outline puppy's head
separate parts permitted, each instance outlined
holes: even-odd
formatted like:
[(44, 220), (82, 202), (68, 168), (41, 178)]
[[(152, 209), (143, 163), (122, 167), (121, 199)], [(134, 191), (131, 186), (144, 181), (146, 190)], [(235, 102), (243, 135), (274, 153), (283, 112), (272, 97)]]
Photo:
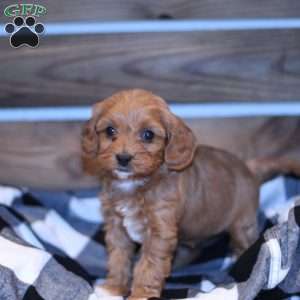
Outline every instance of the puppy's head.
[(115, 178), (121, 179), (146, 177), (152, 174), (164, 164), (171, 170), (179, 171), (187, 167), (192, 161), (196, 146), (196, 140), (191, 130), (178, 118), (170, 112), (166, 103), (163, 99), (147, 91), (134, 89), (122, 91), (94, 105), (92, 118), (86, 124), (83, 131), (82, 140), (82, 156), (85, 170), (92, 174), (101, 174)]

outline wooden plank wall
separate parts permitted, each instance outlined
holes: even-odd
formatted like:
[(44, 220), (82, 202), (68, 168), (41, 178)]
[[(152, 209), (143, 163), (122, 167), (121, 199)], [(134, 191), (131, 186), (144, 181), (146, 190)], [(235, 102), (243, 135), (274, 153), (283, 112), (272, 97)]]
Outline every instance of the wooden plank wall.
[[(173, 103), (250, 102), (298, 102), (300, 98), (300, 32), (299, 28), (254, 30), (239, 28), (227, 31), (221, 29), (212, 31), (171, 32), (125, 33), (82, 35), (46, 35), (41, 38), (40, 46), (35, 49), (26, 48), (12, 49), (9, 45), (7, 36), (0, 36), (0, 108), (17, 107), (89, 105), (120, 89), (134, 87), (150, 89)], [(46, 25), (58, 24), (62, 30), (71, 22), (75, 22), (78, 26), (95, 22), (101, 27), (101, 22), (127, 22), (145, 20), (158, 23), (163, 30), (165, 20), (249, 20), (253, 23), (257, 20), (283, 19), (300, 18), (300, 1), (264, 0), (243, 1), (231, 0), (222, 1), (146, 0), (112, 0), (62, 1), (30, 1), (45, 5), (49, 13), (38, 20)], [(82, 174), (79, 158), (80, 122), (53, 122), (5, 123), (0, 124), (0, 183), (49, 188), (66, 188), (96, 185), (96, 181)], [(267, 117), (256, 118), (198, 119), (186, 120), (194, 130), (200, 142), (224, 148), (239, 155), (242, 159), (267, 155), (282, 155), (299, 158), (300, 148), (300, 117)], [(4, 0), (0, 4), (0, 12), (12, 2)], [(10, 20), (1, 15), (0, 23), (4, 24)]]
[(1, 87), (0, 100), (3, 106), (30, 106), (75, 105), (91, 104), (96, 100), (105, 98), (119, 89), (135, 87), (144, 88), (154, 91), (166, 99), (179, 102), (238, 101), (268, 101), (299, 100), (300, 90), (299, 78), (300, 70), (300, 30), (266, 30), (252, 31), (164, 33), (138, 33), (80, 36), (66, 36), (42, 38), (40, 47), (34, 50), (23, 48), (12, 50), (5, 38), (0, 40), (1, 55), (0, 60)]
[[(95, 179), (85, 175), (81, 171), (79, 142), (82, 123), (78, 122), (44, 122), (42, 123), (1, 123), (0, 128), (0, 135), (1, 139), (0, 148), (0, 182), (6, 184), (13, 184), (32, 187), (62, 189), (96, 186), (98, 183)], [(188, 125), (194, 130), (200, 143), (207, 144), (226, 149), (245, 159), (260, 156), (270, 155), (275, 156), (279, 155), (299, 159), (300, 147), (299, 139), (300, 133), (300, 117), (293, 117), (264, 118), (255, 118), (211, 119), (187, 120)]]
[[(221, 1), (217, 0), (133, 0), (68, 0), (60, 1), (56, 0), (32, 0), (27, 3), (36, 3), (44, 5), (48, 9), (48, 13), (43, 20), (48, 22), (83, 21), (97, 21), (104, 20), (108, 21), (115, 20), (155, 20), (168, 17), (174, 19), (222, 19), (245, 18), (292, 18), (299, 17), (300, 4), (298, 0), (254, 0), (250, 1), (226, 0)], [(1, 12), (7, 6), (13, 3), (11, 0), (1, 0), (0, 6)]]

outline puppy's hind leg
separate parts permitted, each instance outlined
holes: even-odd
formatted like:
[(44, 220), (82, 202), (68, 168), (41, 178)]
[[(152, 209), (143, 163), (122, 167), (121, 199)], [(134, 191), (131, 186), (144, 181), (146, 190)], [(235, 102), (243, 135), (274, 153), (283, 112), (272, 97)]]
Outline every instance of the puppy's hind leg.
[(259, 198), (259, 188), (256, 181), (248, 174), (243, 174), (247, 176), (241, 177), (241, 182), (239, 182), (238, 187), (236, 191), (234, 202), (236, 205), (234, 211), (234, 217), (230, 226), (229, 227), (229, 233), (230, 235), (232, 248), (237, 256), (239, 256), (253, 244), (257, 240), (259, 231), (258, 228), (258, 221), (257, 214), (258, 216)]
[(229, 231), (230, 236), (231, 240), (231, 245), (234, 252), (237, 256), (239, 256), (247, 249), (257, 240), (258, 236), (258, 230), (257, 219), (256, 214), (253, 214), (253, 216), (239, 216), (239, 218), (230, 226)]
[(197, 246), (193, 247), (191, 247), (183, 245), (179, 245), (177, 248), (174, 259), (172, 265), (172, 270), (176, 270), (180, 268), (188, 265), (198, 258), (201, 254), (202, 250), (202, 248)]

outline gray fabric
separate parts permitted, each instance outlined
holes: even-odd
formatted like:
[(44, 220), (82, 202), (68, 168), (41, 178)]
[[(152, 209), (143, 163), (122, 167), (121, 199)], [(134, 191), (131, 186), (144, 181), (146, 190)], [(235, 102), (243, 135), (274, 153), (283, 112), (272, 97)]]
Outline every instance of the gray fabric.
[(47, 264), (34, 284), (35, 287), (40, 296), (47, 300), (54, 299), (58, 300), (75, 299), (88, 299), (89, 295), (93, 293), (92, 287), (84, 280), (70, 272), (66, 271), (67, 270), (52, 258)]
[[(9, 264), (10, 268), (5, 267), (6, 261), (0, 267), (0, 300), (72, 300), (97, 300), (92, 287), (96, 279), (104, 280), (107, 260), (104, 242), (103, 227), (98, 197), (98, 191), (94, 190), (69, 191), (65, 192), (27, 191), (14, 188), (0, 186), (0, 239), (0, 261), (1, 263), (1, 242), (10, 241), (16, 246), (13, 253), (8, 253), (9, 259), (20, 258), (17, 265)], [(291, 299), (290, 293), (294, 295), (292, 299), (300, 299), (295, 294), (299, 292), (300, 278), (299, 271), (300, 267), (299, 228), (291, 213), (288, 221), (282, 223), (283, 214), (295, 201), (295, 196), (300, 192), (300, 181), (290, 178), (279, 177), (274, 180), (265, 184), (261, 190), (259, 219), (262, 230), (267, 225), (272, 228), (266, 230), (256, 250), (258, 254), (253, 261), (246, 259), (254, 255), (252, 247), (245, 253), (246, 261), (239, 259), (234, 265), (226, 234), (222, 234), (204, 247), (200, 258), (196, 259), (193, 264), (179, 270), (174, 271), (167, 281), (163, 295), (164, 299), (184, 299), (189, 296), (193, 299), (207, 299), (218, 300), (222, 299), (231, 300), (241, 299), (246, 300), (258, 299), (263, 300)], [(265, 291), (270, 275), (271, 253), (267, 243), (272, 239), (278, 241), (282, 263), (282, 268), (290, 267), (289, 271), (276, 286), (280, 293), (270, 295)], [(30, 284), (25, 284), (17, 275), (20, 270), (27, 270), (29, 257), (24, 257), (22, 246), (26, 246), (30, 249), (39, 249), (40, 253), (46, 253), (50, 258), (42, 268), (37, 271), (36, 280)], [(236, 267), (240, 270), (247, 270), (246, 279), (241, 280), (231, 272)], [(225, 295), (216, 297), (214, 293), (219, 287), (224, 287), (221, 291)], [(230, 298), (228, 293), (233, 296), (237, 294), (237, 298)]]
[[(299, 228), (300, 214), (298, 224), (295, 219), (295, 210), (300, 207), (300, 200), (295, 202), (295, 207), (290, 210), (287, 221), (281, 224), (278, 224), (267, 230), (263, 235), (263, 241), (259, 248), (259, 252), (256, 260), (254, 264), (247, 280), (241, 280), (242, 276), (239, 275), (239, 270), (234, 271), (231, 279), (231, 283), (224, 287), (223, 294), (223, 299), (230, 300), (253, 300), (263, 290), (270, 290), (274, 288), (270, 286), (270, 282), (274, 282), (278, 289), (287, 294), (293, 294), (300, 293), (300, 226)], [(195, 299), (215, 300), (219, 300), (220, 294), (215, 295), (220, 286), (205, 294), (203, 292), (197, 293), (193, 293)], [(255, 251), (253, 246), (239, 259), (242, 261), (247, 261), (247, 257), (251, 257)], [(237, 294), (232, 293), (233, 289), (237, 289)]]
[[(297, 265), (300, 260), (300, 256), (297, 256), (297, 248), (299, 245), (300, 231), (294, 217), (294, 210), (291, 210), (289, 214), (289, 218), (287, 222), (273, 227), (265, 232), (264, 237), (266, 241), (262, 246), (256, 263), (254, 267), (251, 275), (247, 282), (238, 284), (239, 300), (248, 300), (254, 299), (257, 294), (263, 289), (267, 289), (268, 280), (268, 276), (270, 276), (270, 262), (272, 259), (269, 248), (265, 244), (272, 239), (276, 239), (280, 245), (282, 260), (281, 268), (290, 270), (286, 277), (277, 285), (286, 293), (293, 293), (300, 292), (300, 288), (296, 288), (296, 279), (300, 273), (300, 269), (296, 270), (291, 266)], [(300, 201), (295, 204), (300, 206)]]
[(12, 300), (23, 299), (24, 296), (29, 286), (21, 281), (14, 275), (13, 271), (3, 266), (0, 266), (0, 299), (3, 300)]

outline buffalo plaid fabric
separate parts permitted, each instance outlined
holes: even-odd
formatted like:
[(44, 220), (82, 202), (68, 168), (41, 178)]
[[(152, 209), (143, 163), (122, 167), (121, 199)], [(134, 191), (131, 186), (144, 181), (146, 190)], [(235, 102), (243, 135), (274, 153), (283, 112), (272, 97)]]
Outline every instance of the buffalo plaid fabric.
[[(106, 255), (100, 202), (97, 197), (98, 190), (86, 190), (61, 192), (29, 190), (4, 186), (0, 186), (0, 300), (7, 300), (55, 300), (101, 300), (94, 292), (93, 285), (105, 278), (106, 268)], [(300, 299), (300, 268), (300, 235), (299, 231), (300, 217), (300, 203), (297, 198), (300, 194), (300, 181), (290, 177), (278, 177), (261, 187), (259, 222), (262, 233), (260, 238), (236, 263), (228, 246), (228, 235), (222, 234), (208, 244), (201, 256), (190, 265), (172, 273), (166, 284), (162, 299), (244, 300), (257, 299)]]

